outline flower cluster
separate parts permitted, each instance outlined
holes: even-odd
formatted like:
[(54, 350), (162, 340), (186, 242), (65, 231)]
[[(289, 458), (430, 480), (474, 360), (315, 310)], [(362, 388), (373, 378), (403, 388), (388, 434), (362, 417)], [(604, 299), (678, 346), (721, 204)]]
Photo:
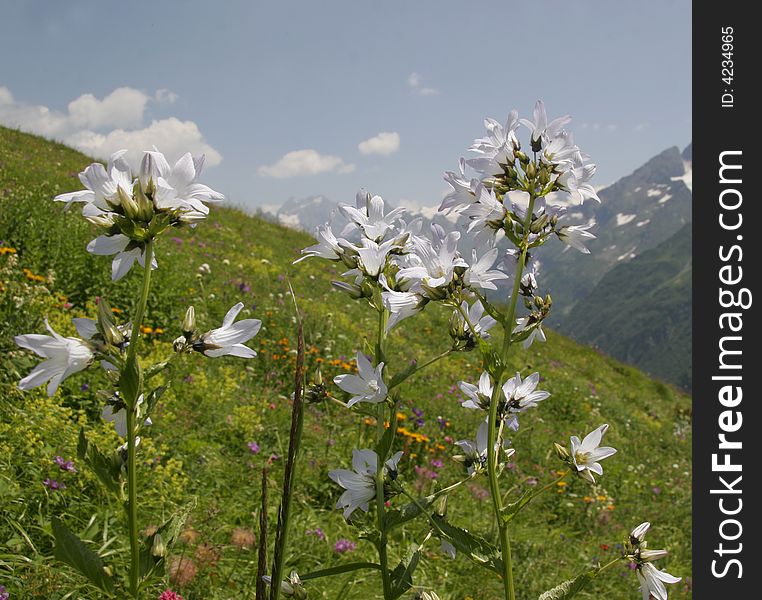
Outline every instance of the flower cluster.
[[(514, 109), (504, 124), (492, 119), (485, 119), (486, 135), (475, 140), (469, 149), (474, 156), (460, 159), (458, 171), (447, 171), (444, 178), (450, 188), (438, 210), (458, 218), (450, 231), (435, 223), (424, 233), (421, 219), (409, 219), (402, 208), (389, 209), (382, 198), (360, 189), (353, 205), (338, 206), (348, 223), (340, 232), (334, 232), (331, 222), (317, 228), (317, 244), (302, 250), (300, 261), (313, 256), (345, 265), (344, 280), (332, 284), (355, 300), (364, 299), (377, 314), (379, 323), (372, 356), (357, 352), (357, 373), (338, 374), (333, 381), (346, 395), (346, 404), (376, 428), (376, 450), (353, 450), (353, 470), (337, 469), (328, 475), (345, 490), (336, 505), (348, 519), (357, 508), (368, 512), (371, 501), (376, 500), (379, 557), (385, 598), (392, 597), (387, 572), (385, 544), (387, 529), (384, 512), (389, 507), (398, 520), (412, 508), (425, 513), (436, 497), (445, 503), (449, 490), (486, 473), (501, 546), (494, 550), (510, 560), (507, 529), (516, 512), (540, 493), (553, 488), (563, 493), (570, 473), (593, 485), (604, 472), (600, 462), (616, 453), (614, 448), (600, 445), (609, 425), (602, 425), (581, 439), (572, 435), (569, 449), (556, 443), (556, 452), (568, 468), (557, 472), (558, 479), (512, 503), (511, 519), (506, 519), (505, 493), (500, 489), (499, 477), (517, 468), (511, 459), (516, 452), (508, 436), (519, 429), (519, 417), (551, 396), (539, 388), (540, 373), (510, 375), (508, 354), (514, 343), (528, 347), (534, 342), (547, 340), (542, 326), (553, 305), (551, 295), (540, 293), (540, 265), (532, 256), (536, 249), (555, 238), (585, 254), (594, 223), (571, 225), (564, 222), (568, 209), (587, 200), (600, 201), (590, 182), (596, 168), (568, 132), (569, 115), (549, 120), (543, 101), (537, 101), (531, 119), (522, 119)], [(400, 393), (394, 389), (419, 370), (452, 353), (479, 350), (483, 368), (477, 384), (459, 381), (463, 407), (483, 412), (475, 438), (453, 442), (459, 453), (452, 458), (464, 465), (468, 477), (421, 500), (413, 500), (396, 471), (402, 452), (392, 453), (397, 433), (404, 439), (424, 435), (399, 426)], [(383, 346), (391, 330), (436, 302), (452, 311), (448, 328), (452, 344), (447, 351), (421, 364), (414, 360), (403, 368), (392, 366)], [(671, 577), (649, 565), (654, 556), (641, 549), (633, 550), (644, 594), (666, 599), (663, 583)], [(506, 597), (515, 597), (511, 566), (504, 563), (500, 566)], [(438, 536), (444, 548), (454, 542), (434, 517), (429, 535)], [(395, 493), (411, 497), (409, 508), (395, 509), (386, 501)], [(423, 412), (412, 406), (414, 429), (424, 425)], [(415, 465), (417, 474), (439, 479), (439, 472)], [(435, 508), (435, 517), (444, 519), (444, 508)], [(499, 326), (503, 335), (493, 339), (493, 329)], [(521, 128), (528, 132), (523, 147), (520, 137)], [(538, 485), (537, 478), (528, 478), (528, 486)]]
[[(78, 175), (86, 189), (59, 195), (54, 199), (69, 205), (75, 202), (83, 204), (82, 214), (90, 222), (102, 229), (104, 233), (91, 241), (87, 248), (88, 252), (98, 255), (115, 255), (112, 264), (112, 277), (115, 281), (127, 274), (135, 261), (145, 267), (146, 244), (167, 229), (185, 224), (193, 224), (207, 217), (209, 210), (205, 203), (215, 203), (223, 200), (224, 196), (198, 181), (204, 162), (204, 156), (194, 158), (187, 152), (172, 167), (160, 151), (145, 151), (138, 175), (133, 174), (124, 156), (127, 150), (120, 150), (112, 155), (107, 164), (93, 163)], [(157, 267), (152, 258), (152, 268)]]

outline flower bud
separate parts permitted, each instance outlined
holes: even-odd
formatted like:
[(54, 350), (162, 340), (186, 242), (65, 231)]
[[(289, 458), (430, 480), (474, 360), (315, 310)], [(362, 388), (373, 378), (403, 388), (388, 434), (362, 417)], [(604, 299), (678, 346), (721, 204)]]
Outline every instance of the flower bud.
[(160, 533), (156, 533), (153, 539), (153, 543), (151, 549), (151, 553), (154, 557), (159, 558), (163, 557), (166, 552), (166, 548)]
[(663, 550), (642, 550), (638, 553), (638, 557), (641, 562), (651, 562), (665, 557), (668, 555), (668, 551), (661, 549)]
[(539, 182), (543, 185), (546, 185), (550, 180), (550, 176), (547, 169), (548, 168), (542, 167), (539, 172), (538, 178)]
[(534, 179), (536, 175), (537, 171), (536, 165), (534, 162), (530, 162), (527, 166), (525, 170), (526, 174), (529, 179)]
[(317, 367), (315, 371), (314, 378), (314, 384), (319, 386), (323, 385), (323, 380), (322, 373), (320, 367)]
[(530, 226), (530, 232), (537, 234), (541, 232), (549, 222), (549, 218), (546, 212), (539, 218), (533, 221)]
[(434, 504), (434, 513), (440, 517), (446, 517), (447, 511), (447, 506), (448, 496), (446, 495), (438, 497)]
[(554, 443), (554, 447), (556, 454), (560, 460), (564, 462), (568, 462), (571, 458), (569, 451), (563, 446), (557, 443)]
[(98, 309), (97, 328), (107, 343), (117, 347), (124, 343), (125, 338), (116, 326), (113, 317), (113, 313), (111, 307), (105, 299), (101, 298), (98, 304)]
[(331, 285), (337, 289), (346, 293), (353, 299), (361, 299), (364, 295), (362, 287), (355, 284), (337, 281), (332, 281)]
[(130, 194), (128, 194), (119, 186), (117, 186), (117, 195), (125, 216), (131, 219), (139, 220), (140, 210), (137, 204)]
[(195, 310), (193, 306), (189, 306), (187, 310), (184, 318), (182, 324), (182, 332), (186, 340), (190, 341), (192, 337), (196, 330)]
[(138, 180), (133, 189), (133, 195), (138, 208), (138, 212), (137, 219), (147, 223), (152, 219), (154, 212), (154, 207), (153, 203), (145, 194)]

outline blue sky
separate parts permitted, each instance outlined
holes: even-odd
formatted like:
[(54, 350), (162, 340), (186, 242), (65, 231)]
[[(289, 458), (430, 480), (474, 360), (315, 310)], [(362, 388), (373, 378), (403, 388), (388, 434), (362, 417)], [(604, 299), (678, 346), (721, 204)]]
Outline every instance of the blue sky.
[(170, 156), (184, 149), (207, 152), (209, 167), (203, 179), (242, 206), (273, 205), (290, 198), (321, 194), (338, 201), (353, 201), (355, 191), (362, 186), (396, 204), (436, 206), (445, 188), (441, 171), (454, 168), (473, 138), (482, 136), (485, 115), (504, 120), (511, 107), (529, 117), (536, 98), (544, 98), (550, 116), (571, 113), (576, 142), (598, 165), (597, 185), (611, 183), (670, 145), (686, 146), (691, 139), (691, 3), (687, 0), (635, 2), (574, 1), (514, 2), (386, 1), (306, 2), (197, 1), (116, 3), (41, 1), (4, 3), (0, 25), (0, 121), (63, 140), (94, 154), (104, 154), (120, 143), (138, 149), (154, 142)]

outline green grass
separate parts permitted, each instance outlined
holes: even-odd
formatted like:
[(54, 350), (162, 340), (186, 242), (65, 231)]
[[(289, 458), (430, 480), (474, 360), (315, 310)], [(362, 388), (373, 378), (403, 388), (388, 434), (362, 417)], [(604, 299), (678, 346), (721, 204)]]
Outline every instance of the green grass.
[[(231, 537), (236, 528), (256, 530), (261, 468), (270, 461), (270, 524), (274, 527), (282, 464), (288, 440), (295, 325), (288, 284), (292, 284), (305, 317), (308, 373), (321, 364), (326, 381), (346, 370), (352, 356), (376, 332), (370, 309), (332, 290), (329, 281), (342, 270), (318, 260), (291, 265), (310, 237), (260, 220), (232, 208), (220, 208), (198, 227), (159, 240), (156, 284), (151, 294), (147, 324), (162, 331), (146, 335), (153, 360), (169, 354), (187, 304), (194, 303), (201, 326), (216, 327), (229, 306), (241, 299), (264, 326), (251, 344), (260, 354), (253, 360), (182, 357), (141, 451), (141, 524), (154, 526), (192, 497), (198, 498), (181, 544), (172, 551), (189, 582), (172, 586), (187, 599), (249, 598), (257, 551), (237, 548)], [(115, 284), (110, 281), (110, 259), (88, 256), (84, 247), (94, 233), (74, 208), (67, 214), (51, 197), (80, 187), (76, 174), (91, 160), (67, 148), (36, 137), (0, 128), (0, 245), (17, 251), (0, 255), (0, 582), (17, 598), (99, 598), (74, 572), (52, 559), (51, 515), (61, 515), (68, 526), (91, 541), (117, 571), (126, 569), (120, 540), (102, 546), (125, 525), (120, 507), (107, 500), (83, 465), (77, 474), (62, 473), (51, 463), (54, 456), (74, 457), (80, 423), (106, 448), (119, 442), (101, 420), (97, 390), (109, 387), (105, 377), (94, 368), (66, 380), (56, 397), (47, 400), (42, 391), (21, 394), (15, 384), (37, 361), (14, 346), (13, 334), (42, 332), (44, 316), (63, 334), (73, 335), (70, 317), (94, 314), (94, 296), (103, 295), (127, 315), (135, 300), (136, 273)], [(532, 598), (595, 561), (609, 561), (629, 530), (644, 520), (652, 520), (651, 547), (668, 547), (672, 554), (660, 566), (689, 579), (691, 562), (690, 397), (593, 350), (552, 332), (547, 343), (514, 353), (512, 366), (526, 375), (539, 370), (552, 396), (525, 418), (515, 438), (515, 467), (502, 479), (515, 495), (536, 477), (540, 484), (551, 481), (560, 465), (551, 450), (554, 440), (566, 445), (570, 434), (582, 435), (604, 422), (612, 424), (606, 441), (619, 449), (596, 488), (577, 480), (540, 498), (523, 512), (512, 529), (519, 598)], [(304, 453), (298, 468), (291, 542), (286, 562), (301, 573), (349, 561), (374, 559), (374, 550), (333, 507), (341, 491), (326, 477), (329, 469), (349, 467), (352, 447), (372, 447), (373, 431), (348, 412), (325, 402), (306, 409)], [(476, 381), (480, 370), (477, 353), (461, 354), (413, 377), (401, 388), (407, 429), (413, 430), (411, 407), (424, 410), (426, 444), (401, 436), (395, 447), (407, 450), (400, 469), (403, 483), (424, 492), (432, 488), (431, 471), (445, 484), (461, 477), (461, 466), (451, 460), (453, 441), (473, 436), (479, 416), (459, 407), (458, 380)], [(461, 556), (453, 561), (440, 554), (437, 543), (430, 542), (413, 582), (436, 591), (444, 599), (496, 599), (501, 584)], [(411, 359), (424, 360), (448, 347), (447, 313), (434, 306), (396, 330), (390, 344), (390, 373), (402, 370)], [(453, 495), (447, 506), (451, 522), (494, 539), (486, 480), (481, 479)], [(362, 598), (378, 598), (380, 585), (374, 572), (318, 580), (310, 585), (310, 598)], [(635, 577), (624, 566), (612, 569), (580, 598), (639, 598)], [(426, 533), (425, 522), (415, 522), (393, 534), (392, 561)], [(352, 554), (338, 555), (332, 545), (342, 537), (358, 542)], [(41, 481), (48, 476), (65, 481), (67, 489), (48, 492)], [(671, 598), (691, 598), (689, 583), (671, 589)], [(246, 445), (254, 440), (262, 450), (254, 455)], [(210, 264), (211, 274), (198, 275), (202, 263)], [(430, 460), (441, 459), (445, 466), (435, 470)], [(308, 533), (320, 527), (327, 540)], [(441, 430), (437, 416), (449, 423)]]

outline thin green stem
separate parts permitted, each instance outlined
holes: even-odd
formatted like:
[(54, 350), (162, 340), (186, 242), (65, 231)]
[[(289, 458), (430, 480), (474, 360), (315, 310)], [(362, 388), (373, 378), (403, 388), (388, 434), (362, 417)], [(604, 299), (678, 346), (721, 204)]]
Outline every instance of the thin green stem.
[[(378, 553), (381, 570), (383, 592), (385, 600), (392, 599), (392, 590), (390, 574), (388, 563), (387, 536), (385, 528), (384, 467), (386, 456), (377, 456), (376, 485), (377, 526), (379, 533)], [(375, 359), (377, 365), (385, 359), (384, 346), (388, 314), (379, 302), (379, 315), (376, 346), (375, 351)], [(385, 432), (385, 402), (379, 402), (377, 409), (376, 425), (377, 435), (377, 444), (381, 441)]]
[[(128, 513), (128, 528), (130, 541), (131, 557), (129, 577), (129, 592), (132, 597), (138, 598), (140, 574), (140, 543), (138, 527), (137, 494), (137, 477), (136, 442), (138, 409), (137, 400), (140, 396), (140, 389), (137, 396), (131, 399), (131, 405), (126, 408), (128, 456), (127, 461)], [(140, 331), (147, 304), (151, 278), (151, 266), (153, 258), (153, 241), (148, 241), (145, 246), (143, 279), (141, 293), (133, 319), (133, 327), (127, 354), (126, 364), (130, 365), (137, 360), (136, 355)]]
[(490, 403), (488, 426), (488, 462), (487, 467), (494, 513), (497, 521), (504, 570), (503, 575), (504, 594), (506, 600), (516, 600), (510, 539), (508, 532), (508, 523), (503, 520), (503, 501), (498, 479), (498, 456), (495, 447), (498, 442), (498, 408), (501, 392), (502, 378), (511, 344), (517, 306), (521, 282), (528, 252), (528, 238), (535, 201), (535, 193), (530, 191), (530, 199), (523, 227), (524, 232), (520, 250), (519, 260), (514, 277), (514, 282), (507, 314), (502, 324), (504, 333), (500, 364), (497, 369), (492, 396)]
[(455, 351), (451, 348), (438, 355), (433, 357), (419, 366), (416, 365), (415, 369), (406, 374), (405, 376), (389, 385), (389, 389), (390, 391), (400, 385), (414, 374), (416, 374), (427, 367), (450, 355)]

